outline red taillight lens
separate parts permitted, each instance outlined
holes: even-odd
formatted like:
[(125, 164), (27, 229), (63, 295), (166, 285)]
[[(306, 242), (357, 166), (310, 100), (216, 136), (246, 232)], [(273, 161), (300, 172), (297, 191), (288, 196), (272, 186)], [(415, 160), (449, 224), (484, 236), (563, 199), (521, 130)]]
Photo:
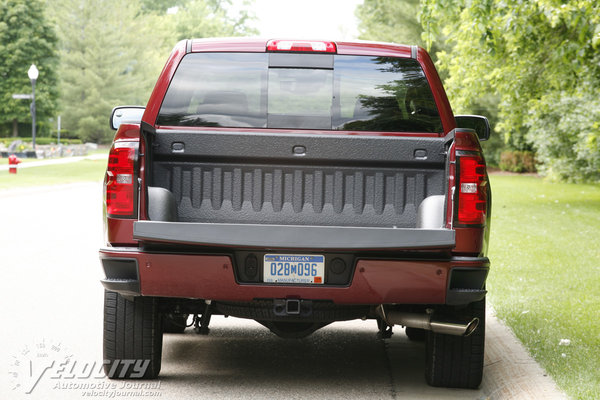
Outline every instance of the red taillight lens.
[(105, 186), (107, 214), (121, 216), (133, 216), (135, 205), (135, 168), (136, 154), (138, 147), (138, 142), (118, 142), (113, 145), (110, 151), (105, 181)]
[(485, 224), (487, 201), (487, 192), (485, 172), (485, 164), (482, 156), (468, 156), (464, 155), (459, 157), (459, 178), (457, 190), (458, 190), (458, 223), (472, 225), (472, 224), (481, 225)]
[(267, 44), (267, 51), (299, 52), (333, 53), (337, 52), (336, 46), (334, 42), (316, 41), (287, 40), (270, 40)]

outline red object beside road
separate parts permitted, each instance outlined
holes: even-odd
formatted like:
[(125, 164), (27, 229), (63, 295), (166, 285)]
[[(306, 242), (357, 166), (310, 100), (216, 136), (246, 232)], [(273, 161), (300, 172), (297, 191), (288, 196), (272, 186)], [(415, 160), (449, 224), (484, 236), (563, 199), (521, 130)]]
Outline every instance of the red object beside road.
[(12, 174), (16, 174), (17, 172), (18, 164), (22, 163), (21, 162), (21, 160), (15, 155), (11, 155), (8, 157), (9, 165), (9, 173)]

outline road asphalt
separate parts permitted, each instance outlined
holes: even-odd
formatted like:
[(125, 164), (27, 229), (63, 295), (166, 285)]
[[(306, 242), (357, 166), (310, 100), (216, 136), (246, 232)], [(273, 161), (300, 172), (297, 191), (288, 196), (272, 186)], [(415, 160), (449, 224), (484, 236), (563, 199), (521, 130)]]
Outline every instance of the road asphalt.
[(272, 335), (267, 329), (252, 321), (232, 318), (214, 317), (209, 336), (196, 335), (191, 329), (180, 335), (164, 334), (162, 374), (157, 381), (109, 381), (101, 374), (103, 289), (99, 282), (102, 277), (97, 251), (102, 242), (101, 187), (100, 183), (79, 183), (70, 185), (4, 190), (0, 192), (0, 274), (0, 302), (3, 312), (2, 345), (0, 349), (0, 399), (162, 398), (167, 399), (475, 399), (563, 399), (567, 398), (531, 357), (506, 326), (495, 317), (490, 307), (488, 314), (484, 380), (479, 390), (460, 390), (428, 387), (423, 377), (424, 344), (409, 341), (399, 326), (390, 340), (376, 339), (375, 321), (352, 321), (333, 324), (302, 340), (285, 340)]

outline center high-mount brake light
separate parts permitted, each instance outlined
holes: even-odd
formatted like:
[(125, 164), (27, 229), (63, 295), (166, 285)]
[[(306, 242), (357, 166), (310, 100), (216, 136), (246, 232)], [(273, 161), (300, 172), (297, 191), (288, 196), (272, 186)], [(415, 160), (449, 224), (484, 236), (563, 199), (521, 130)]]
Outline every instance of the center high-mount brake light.
[(276, 52), (304, 52), (327, 53), (336, 53), (337, 51), (336, 46), (334, 42), (320, 41), (286, 40), (270, 40), (267, 44), (267, 51)]
[(132, 217), (134, 213), (135, 203), (135, 165), (138, 142), (124, 141), (126, 142), (116, 142), (111, 149), (109, 156), (108, 165), (105, 181), (105, 186), (107, 214), (111, 215), (127, 217)]

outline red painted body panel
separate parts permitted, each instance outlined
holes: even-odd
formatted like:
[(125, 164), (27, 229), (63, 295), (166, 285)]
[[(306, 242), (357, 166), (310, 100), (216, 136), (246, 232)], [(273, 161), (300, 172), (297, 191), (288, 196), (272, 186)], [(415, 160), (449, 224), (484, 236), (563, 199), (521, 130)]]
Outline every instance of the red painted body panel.
[(447, 283), (450, 269), (454, 267), (478, 267), (474, 262), (369, 260), (359, 260), (351, 284), (346, 287), (316, 286), (283, 286), (259, 284), (238, 284), (235, 279), (231, 259), (226, 255), (155, 254), (135, 251), (113, 251), (106, 249), (101, 251), (102, 257), (138, 259), (141, 294), (149, 296), (175, 297), (231, 301), (249, 301), (259, 298), (295, 298), (317, 300), (331, 300), (338, 304), (379, 304), (384, 303), (441, 304), (445, 302)]
[(194, 52), (266, 52), (267, 39), (249, 38), (239, 38), (217, 39), (210, 38), (208, 39), (196, 39), (192, 40), (191, 51)]
[[(145, 182), (146, 172), (146, 157), (139, 157), (139, 178), (141, 178), (141, 190), (139, 191), (141, 195), (138, 201), (139, 208), (138, 213), (139, 219), (148, 220), (146, 200), (146, 186)], [(145, 140), (140, 140), (139, 154), (146, 154), (146, 144)]]
[(452, 143), (448, 150), (449, 163), (448, 161), (448, 191), (446, 213), (446, 229), (452, 229), (453, 225), (454, 215), (453, 217), (455, 196), (452, 195), (456, 184), (456, 162), (455, 143)]
[(456, 244), (453, 252), (454, 254), (469, 255), (482, 255), (484, 252), (484, 228), (463, 228), (455, 227), (456, 239)]
[(109, 243), (115, 246), (129, 246), (133, 245), (137, 246), (137, 242), (133, 238), (133, 227), (134, 219), (124, 219), (108, 217), (106, 219), (107, 235), (107, 239)]
[(387, 43), (369, 42), (336, 42), (337, 46), (337, 54), (352, 55), (369, 55), (380, 56), (403, 57), (411, 57), (411, 46), (399, 45)]
[(122, 124), (119, 128), (114, 137), (113, 142), (124, 140), (125, 141), (135, 141), (140, 139), (140, 128), (139, 124)]
[(155, 86), (147, 104), (146, 109), (141, 120), (153, 126), (161, 106), (164, 96), (179, 63), (186, 53), (186, 47), (187, 41), (183, 40), (178, 43), (173, 50), (162, 71)]
[[(271, 39), (251, 38), (238, 38), (212, 39), (192, 39), (191, 52), (265, 52), (267, 47), (267, 42)], [(363, 41), (349, 42), (340, 41), (335, 43), (337, 48), (337, 54), (352, 55), (369, 55), (380, 56), (411, 57), (411, 46), (401, 45), (388, 43)]]
[(417, 61), (419, 61), (424, 71), (433, 93), (444, 130), (446, 134), (456, 128), (456, 124), (453, 113), (441, 80), (433, 63), (430, 57), (426, 51), (419, 47), (417, 51)]

